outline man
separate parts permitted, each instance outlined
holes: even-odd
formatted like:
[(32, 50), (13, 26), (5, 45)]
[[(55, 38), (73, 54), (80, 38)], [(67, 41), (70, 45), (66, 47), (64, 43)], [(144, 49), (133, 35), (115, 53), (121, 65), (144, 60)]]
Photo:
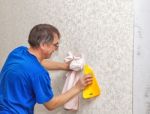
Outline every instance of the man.
[(76, 84), (75, 86), (65, 93), (58, 96), (54, 96), (53, 93), (51, 86), (51, 80), (50, 78), (47, 70), (69, 70), (69, 64), (65, 63), (54, 62), (46, 60), (46, 59), (51, 58), (50, 57), (54, 51), (58, 50), (59, 45), (60, 35), (59, 31), (53, 26), (48, 24), (40, 24), (33, 27), (33, 28), (30, 32), (28, 40), (30, 46), (29, 48), (22, 46), (15, 49), (9, 54), (7, 59), (1, 71), (0, 76), (0, 114), (33, 114), (34, 110), (34, 107), (36, 103), (43, 104), (48, 110), (52, 110), (62, 105), (79, 93), (88, 85), (92, 83), (92, 79), (91, 76), (82, 76)]

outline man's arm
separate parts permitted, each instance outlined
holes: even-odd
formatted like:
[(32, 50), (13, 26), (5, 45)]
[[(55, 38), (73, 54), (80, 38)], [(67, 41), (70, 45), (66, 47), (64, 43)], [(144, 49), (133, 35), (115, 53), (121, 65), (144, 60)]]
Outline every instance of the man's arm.
[(57, 62), (48, 60), (44, 60), (40, 63), (48, 70), (69, 70), (69, 63), (65, 63)]
[(69, 90), (65, 93), (55, 97), (43, 105), (49, 110), (52, 110), (64, 104), (72, 98), (81, 92), (84, 88), (92, 83), (92, 78), (89, 74), (88, 76), (82, 76), (76, 84), (76, 85)]

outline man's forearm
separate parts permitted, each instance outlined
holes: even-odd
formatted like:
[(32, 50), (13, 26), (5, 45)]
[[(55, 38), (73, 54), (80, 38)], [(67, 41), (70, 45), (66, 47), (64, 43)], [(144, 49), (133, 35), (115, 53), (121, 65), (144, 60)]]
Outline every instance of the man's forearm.
[(69, 70), (69, 64), (67, 63), (56, 62), (54, 61), (44, 60), (40, 63), (48, 70)]
[(93, 79), (92, 78), (90, 75), (85, 75), (87, 76), (83, 76), (77, 81), (76, 85), (69, 90), (67, 92), (55, 97), (51, 100), (44, 104), (45, 106), (48, 110), (52, 110), (64, 104), (72, 98), (78, 94), (89, 85), (92, 84)]
[(81, 90), (77, 87), (75, 85), (74, 87), (65, 93), (55, 97), (53, 99), (48, 102), (44, 104), (45, 106), (48, 110), (52, 110), (64, 104), (76, 95), (80, 93)]

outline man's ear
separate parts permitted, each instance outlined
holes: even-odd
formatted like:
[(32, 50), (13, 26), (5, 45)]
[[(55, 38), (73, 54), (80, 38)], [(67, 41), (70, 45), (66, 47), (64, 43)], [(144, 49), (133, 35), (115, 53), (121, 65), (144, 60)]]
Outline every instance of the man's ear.
[(45, 48), (45, 44), (44, 43), (40, 43), (40, 47), (43, 51)]

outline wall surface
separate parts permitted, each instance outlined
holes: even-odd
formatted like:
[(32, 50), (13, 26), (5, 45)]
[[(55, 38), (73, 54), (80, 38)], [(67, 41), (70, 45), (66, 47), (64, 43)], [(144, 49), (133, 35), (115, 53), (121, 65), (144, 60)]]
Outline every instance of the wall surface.
[(134, 0), (135, 8), (135, 14), (134, 39), (134, 76), (133, 85), (134, 89), (133, 93), (133, 110), (134, 114), (150, 114), (150, 61), (149, 63), (150, 55), (150, 21), (149, 23), (150, 17), (150, 6), (149, 8), (150, 1), (148, 0)]
[[(60, 31), (62, 36), (61, 41), (59, 52), (54, 56), (53, 55), (53, 60), (63, 61), (63, 59), (68, 51), (71, 51), (75, 53), (83, 53), (85, 57), (88, 64), (92, 66), (96, 74), (97, 79), (102, 88), (102, 92), (101, 96), (92, 101), (87, 101), (80, 98), (80, 108), (78, 112), (67, 112), (61, 107), (51, 112), (46, 111), (44, 107), (40, 105), (36, 105), (35, 110), (35, 114), (102, 114), (132, 114), (132, 84), (133, 42), (133, 0), (0, 0), (0, 58), (0, 68), (1, 68), (9, 52), (14, 48), (20, 45), (24, 45), (28, 46), (27, 42), (28, 34), (31, 28), (35, 25), (41, 23), (49, 23), (56, 26)], [(64, 82), (64, 76), (66, 72), (62, 71), (57, 72), (50, 72), (55, 95), (60, 95)]]

